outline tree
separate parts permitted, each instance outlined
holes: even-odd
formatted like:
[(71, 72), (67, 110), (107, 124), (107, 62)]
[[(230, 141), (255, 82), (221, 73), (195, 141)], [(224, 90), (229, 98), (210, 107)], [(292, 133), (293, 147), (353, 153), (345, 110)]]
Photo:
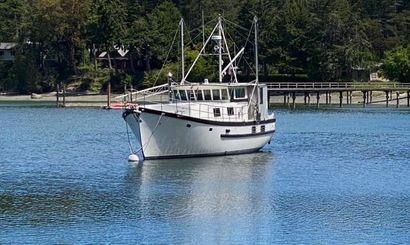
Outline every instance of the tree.
[(406, 47), (400, 47), (394, 50), (386, 52), (382, 67), (383, 74), (389, 79), (394, 80), (400, 82), (410, 82), (410, 44)]

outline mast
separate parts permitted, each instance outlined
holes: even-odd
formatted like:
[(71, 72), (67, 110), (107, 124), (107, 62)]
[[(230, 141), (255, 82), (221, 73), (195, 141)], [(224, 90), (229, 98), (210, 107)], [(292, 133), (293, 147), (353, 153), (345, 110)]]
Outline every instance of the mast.
[(222, 74), (222, 24), (221, 17), (219, 14), (218, 23), (219, 26), (218, 29), (219, 43), (218, 41), (219, 48), (218, 46), (219, 54), (219, 82), (223, 83), (222, 82), (223, 77)]
[(184, 22), (182, 17), (180, 21), (181, 35), (181, 65), (182, 77), (181, 84), (184, 84), (185, 80), (185, 76), (184, 63), (185, 63), (184, 60)]
[(259, 69), (258, 58), (258, 48), (257, 35), (258, 26), (257, 21), (258, 23), (258, 19), (255, 15), (254, 19), (255, 31), (255, 60), (256, 72), (256, 76), (255, 80), (257, 85), (259, 82), (259, 72), (258, 67)]

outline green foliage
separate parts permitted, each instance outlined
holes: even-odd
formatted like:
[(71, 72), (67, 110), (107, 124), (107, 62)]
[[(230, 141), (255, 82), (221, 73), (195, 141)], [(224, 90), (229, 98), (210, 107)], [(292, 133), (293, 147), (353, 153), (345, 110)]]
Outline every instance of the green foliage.
[(389, 79), (400, 82), (410, 82), (410, 44), (406, 47), (400, 47), (394, 50), (386, 52), (385, 58), (383, 62), (382, 68), (384, 76), (385, 76)]
[[(159, 71), (166, 59), (181, 16), (185, 19), (186, 65), (192, 64), (202, 42), (201, 11), (205, 16), (205, 22), (211, 21), (220, 15), (244, 28), (250, 28), (253, 17), (258, 15), (259, 35), (259, 58), (264, 77), (269, 78), (276, 74), (287, 74), (292, 78), (306, 75), (312, 80), (338, 80), (351, 76), (352, 70), (359, 68), (372, 69), (374, 63), (385, 62), (385, 73), (397, 80), (407, 79), (405, 71), (400, 70), (403, 65), (405, 47), (410, 39), (410, 2), (405, 0), (224, 0), (182, 0), (178, 1), (162, 0), (5, 0), (0, 2), (0, 42), (15, 42), (19, 44), (16, 50), (18, 56), (14, 65), (0, 64), (0, 89), (9, 90), (16, 89), (24, 93), (52, 90), (56, 82), (65, 82), (80, 89), (94, 91), (102, 91), (110, 80), (114, 89), (121, 89), (124, 84), (143, 82), (144, 86), (166, 82), (166, 73), (171, 70), (176, 80), (180, 80), (180, 53), (179, 34), (168, 58), (166, 65), (158, 77)], [(104, 51), (114, 51), (114, 47), (121, 47), (128, 50), (129, 65), (125, 69), (102, 69), (97, 62), (97, 55)], [(214, 57), (201, 57), (187, 80), (200, 82), (205, 78), (215, 82), (218, 75)], [(235, 39), (239, 48), (244, 45), (248, 32), (242, 29), (235, 30), (228, 24), (225, 30)], [(251, 44), (245, 54), (250, 65), (254, 65), (253, 51)], [(239, 66), (245, 76), (251, 73), (243, 59)], [(396, 68), (388, 69), (393, 62)], [(206, 35), (211, 30), (206, 28)], [(113, 68), (112, 62), (107, 63)]]

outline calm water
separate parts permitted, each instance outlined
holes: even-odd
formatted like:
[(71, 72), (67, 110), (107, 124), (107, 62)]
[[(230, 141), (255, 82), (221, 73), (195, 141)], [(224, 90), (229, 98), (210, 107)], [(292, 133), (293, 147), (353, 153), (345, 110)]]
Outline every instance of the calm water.
[(234, 156), (176, 160), (146, 161), (142, 165), (127, 163), (128, 149), (125, 125), (119, 111), (107, 111), (96, 109), (69, 109), (10, 107), (0, 107), (0, 244), (33, 243), (197, 243), (201, 244), (218, 243), (313, 243), (317, 244), (340, 243), (410, 243), (410, 109), (333, 109), (289, 111), (277, 109), (277, 132), (271, 145), (266, 146), (262, 153)]

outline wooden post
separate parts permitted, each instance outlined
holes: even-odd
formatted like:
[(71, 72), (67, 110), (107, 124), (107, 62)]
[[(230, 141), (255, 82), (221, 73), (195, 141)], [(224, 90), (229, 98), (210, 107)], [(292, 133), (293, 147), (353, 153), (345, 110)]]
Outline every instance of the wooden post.
[(341, 90), (339, 93), (339, 97), (340, 101), (339, 106), (342, 107), (343, 99), (343, 93)]
[(320, 100), (320, 94), (321, 93), (317, 92), (317, 98), (316, 96), (317, 100), (317, 108), (319, 108)]
[(329, 104), (332, 104), (332, 94), (333, 93), (329, 92)]
[(326, 105), (328, 105), (328, 92), (326, 91), (325, 93)]
[(393, 93), (391, 89), (390, 94), (390, 99), (392, 102), (393, 97)]
[(372, 103), (373, 96), (373, 92), (371, 90), (370, 92), (370, 103)]
[(352, 104), (352, 95), (353, 91), (350, 91), (349, 94), (350, 100), (350, 104)]
[(111, 82), (108, 82), (107, 91), (107, 109), (111, 109)]
[(295, 102), (296, 98), (295, 92), (293, 92), (292, 94), (292, 98), (293, 108), (294, 110), (296, 106)]
[(287, 93), (287, 106), (290, 107), (290, 93)]
[(389, 103), (389, 91), (385, 91), (386, 97), (386, 107), (388, 107)]
[(396, 108), (399, 108), (400, 104), (399, 100), (400, 94), (397, 90), (396, 93)]
[(310, 94), (309, 92), (307, 96), (309, 97), (307, 97), (308, 101), (308, 106), (310, 106)]
[(346, 104), (349, 104), (349, 91), (346, 91)]
[[(130, 100), (131, 104), (133, 101), (133, 97), (132, 92), (133, 94), (133, 87), (131, 83), (130, 88)], [(144, 96), (144, 102), (145, 100), (145, 94)]]
[(63, 84), (63, 105), (61, 106), (66, 107), (66, 86), (67, 85)]
[(56, 85), (56, 92), (57, 90), (56, 97), (56, 106), (58, 109), (59, 105), (59, 92), (60, 86), (58, 82)]
[(307, 94), (305, 91), (304, 96), (304, 105), (308, 104), (307, 103)]
[(287, 97), (285, 93), (284, 96), (284, 105), (288, 104), (286, 102)]
[(407, 107), (410, 107), (410, 91), (407, 91)]
[(366, 97), (367, 91), (362, 91), (363, 95), (363, 107), (366, 107)]

